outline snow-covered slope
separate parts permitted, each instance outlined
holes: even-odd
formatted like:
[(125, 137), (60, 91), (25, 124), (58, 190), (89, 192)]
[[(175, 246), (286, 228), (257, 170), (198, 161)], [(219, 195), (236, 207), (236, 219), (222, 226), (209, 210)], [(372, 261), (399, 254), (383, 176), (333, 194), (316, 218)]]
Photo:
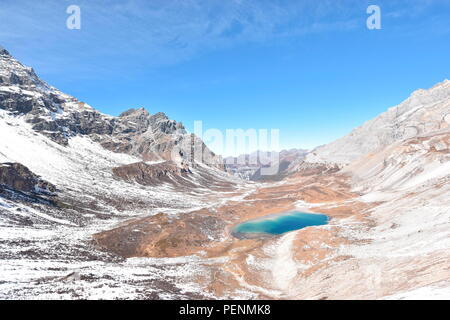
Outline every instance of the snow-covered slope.
[(396, 142), (419, 135), (430, 133), (441, 129), (448, 128), (450, 124), (450, 81), (446, 80), (427, 90), (417, 90), (406, 100), (397, 106), (391, 108), (387, 111), (374, 119), (367, 122), (354, 130), (348, 135), (329, 144), (317, 148), (307, 155), (305, 161), (308, 164), (336, 164), (341, 167), (346, 165), (369, 153), (376, 152)]
[(410, 190), (415, 192), (420, 188), (426, 186), (434, 186), (438, 188), (439, 184), (450, 181), (450, 130), (444, 129), (434, 133), (430, 133), (395, 143), (378, 152), (367, 155), (352, 163), (341, 171), (344, 173), (348, 173), (352, 174), (355, 189), (362, 192), (375, 191), (405, 191)]
[[(146, 185), (120, 179), (114, 176), (113, 168), (141, 161), (139, 157), (108, 151), (86, 136), (79, 135), (69, 138), (67, 147), (57, 143), (46, 136), (36, 132), (23, 116), (14, 116), (0, 109), (0, 156), (2, 162), (21, 163), (37, 175), (57, 187), (57, 197), (52, 197), (50, 202), (35, 193), (24, 193), (0, 187), (0, 298), (101, 298), (207, 298), (193, 281), (195, 273), (205, 272), (203, 264), (213, 262), (190, 257), (179, 259), (139, 259), (122, 261), (93, 247), (91, 235), (111, 227), (122, 221), (136, 217), (152, 215), (162, 212), (171, 215), (176, 215), (212, 205), (210, 196), (219, 189), (223, 190), (227, 185), (236, 188), (239, 182), (218, 169), (203, 165), (201, 173), (195, 170), (185, 179), (190, 182), (188, 189), (175, 181), (163, 181), (156, 186)], [(212, 188), (206, 188), (200, 183), (206, 171), (210, 176), (208, 182)], [(81, 280), (65, 280), (65, 276), (74, 272), (81, 275)], [(213, 176), (221, 184), (215, 186)], [(222, 200), (228, 196), (223, 192)]]

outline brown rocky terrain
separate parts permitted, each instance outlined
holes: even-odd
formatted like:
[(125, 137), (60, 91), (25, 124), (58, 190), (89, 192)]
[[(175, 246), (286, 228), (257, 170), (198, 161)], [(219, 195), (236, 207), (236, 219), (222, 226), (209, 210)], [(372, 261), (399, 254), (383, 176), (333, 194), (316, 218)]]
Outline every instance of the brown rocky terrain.
[[(232, 228), (239, 223), (252, 219), (297, 208), (300, 202), (305, 204), (301, 210), (305, 211), (326, 213), (331, 219), (331, 225), (337, 225), (327, 229), (317, 228), (307, 228), (294, 233), (293, 255), (295, 260), (304, 264), (312, 265), (301, 273), (307, 276), (332, 262), (327, 260), (332, 256), (340, 245), (354, 241), (340, 235), (339, 220), (353, 219), (370, 227), (371, 222), (364, 213), (372, 206), (356, 201), (358, 195), (349, 191), (348, 177), (340, 175), (335, 176), (323, 176), (320, 180), (304, 177), (302, 181), (296, 178), (276, 186), (270, 185), (259, 187), (238, 201), (231, 200), (222, 206), (195, 211), (174, 217), (161, 213), (151, 217), (133, 220), (114, 229), (96, 234), (94, 238), (98, 245), (124, 257), (180, 257), (193, 254), (212, 258), (225, 257), (227, 262), (215, 267), (214, 278), (200, 276), (198, 281), (209, 288), (214, 295), (221, 295), (239, 288), (243, 285), (266, 288), (272, 290), (267, 275), (251, 269), (246, 263), (248, 256), (268, 257), (264, 249), (272, 243), (278, 241), (279, 237), (268, 237), (264, 239), (238, 239), (232, 236)], [(260, 298), (274, 298), (278, 295), (259, 292)], [(345, 255), (332, 258), (339, 260), (346, 259)]]
[(168, 182), (175, 178), (181, 181), (183, 176), (191, 173), (187, 166), (183, 167), (178, 166), (175, 162), (167, 162), (152, 164), (148, 164), (144, 162), (140, 162), (113, 168), (113, 174), (117, 177), (130, 182), (136, 182), (143, 185), (154, 185), (159, 183)]
[(46, 193), (51, 194), (56, 192), (56, 187), (50, 183), (42, 179), (31, 171), (25, 166), (19, 163), (0, 163), (0, 189), (2, 186), (10, 188), (13, 190), (18, 191), (32, 193)]

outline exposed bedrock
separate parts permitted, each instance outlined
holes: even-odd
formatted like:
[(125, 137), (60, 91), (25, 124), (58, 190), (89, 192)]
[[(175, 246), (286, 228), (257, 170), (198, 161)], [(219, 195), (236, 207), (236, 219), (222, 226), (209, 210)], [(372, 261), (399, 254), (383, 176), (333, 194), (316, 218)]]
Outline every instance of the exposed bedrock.
[(113, 168), (113, 174), (117, 177), (129, 182), (136, 182), (143, 185), (154, 185), (166, 182), (170, 182), (175, 179), (177, 180), (191, 173), (191, 172), (188, 166), (180, 166), (175, 163), (170, 161), (152, 164), (148, 164), (144, 162), (140, 162)]
[(0, 184), (12, 189), (23, 192), (31, 192), (52, 194), (56, 191), (56, 187), (48, 182), (44, 181), (38, 176), (32, 172), (25, 166), (19, 163), (0, 163)]

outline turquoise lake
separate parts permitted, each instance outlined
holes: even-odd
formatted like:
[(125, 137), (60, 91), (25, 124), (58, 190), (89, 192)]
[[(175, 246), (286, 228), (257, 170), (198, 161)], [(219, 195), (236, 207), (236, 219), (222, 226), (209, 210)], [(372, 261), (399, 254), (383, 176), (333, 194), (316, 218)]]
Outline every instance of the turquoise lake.
[(291, 212), (284, 213), (277, 215), (273, 215), (245, 222), (238, 225), (233, 229), (233, 235), (238, 238), (249, 238), (266, 237), (272, 235), (277, 235), (311, 226), (326, 225), (329, 219), (328, 216), (321, 214), (315, 214), (293, 211)]

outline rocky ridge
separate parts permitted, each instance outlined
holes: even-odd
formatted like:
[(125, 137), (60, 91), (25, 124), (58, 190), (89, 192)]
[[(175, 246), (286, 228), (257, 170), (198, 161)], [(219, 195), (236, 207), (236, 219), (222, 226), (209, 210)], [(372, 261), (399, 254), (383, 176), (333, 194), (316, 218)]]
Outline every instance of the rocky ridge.
[[(88, 136), (105, 148), (114, 152), (125, 153), (148, 160), (172, 160), (181, 165), (187, 164), (195, 166), (197, 162), (202, 162), (212, 167), (223, 168), (222, 159), (210, 151), (200, 139), (192, 134), (188, 134), (182, 124), (170, 119), (163, 113), (151, 114), (143, 108), (137, 109), (131, 109), (123, 113), (118, 117), (108, 116), (97, 111), (87, 104), (52, 87), (39, 78), (33, 69), (25, 66), (11, 56), (8, 51), (3, 48), (0, 52), (0, 108), (9, 112), (14, 115), (24, 116), (27, 122), (31, 124), (34, 130), (47, 136), (57, 143), (66, 146), (70, 138), (77, 135)], [(201, 150), (201, 156), (197, 155), (197, 150)]]
[(411, 138), (447, 129), (450, 125), (450, 80), (445, 80), (427, 90), (421, 89), (414, 92), (408, 99), (355, 129), (349, 134), (329, 144), (316, 148), (307, 155), (304, 161), (300, 162), (297, 166), (292, 168), (292, 172), (306, 170), (316, 167), (325, 172), (342, 168), (363, 156), (380, 151), (391, 144)]

